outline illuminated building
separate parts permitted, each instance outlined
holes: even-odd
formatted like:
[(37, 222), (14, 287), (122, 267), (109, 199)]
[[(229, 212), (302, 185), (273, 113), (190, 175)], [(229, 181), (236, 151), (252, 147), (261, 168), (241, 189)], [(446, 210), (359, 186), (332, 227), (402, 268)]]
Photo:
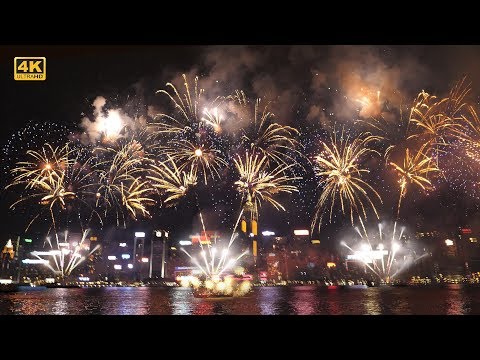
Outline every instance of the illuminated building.
[(13, 245), (11, 240), (9, 239), (3, 248), (1, 254), (1, 277), (3, 278), (7, 278), (13, 275), (13, 261), (15, 253), (14, 250)]
[(458, 255), (462, 260), (464, 264), (465, 270), (465, 274), (469, 274), (472, 272), (476, 272), (480, 271), (480, 249), (479, 234), (469, 227), (460, 227), (457, 235), (458, 237)]

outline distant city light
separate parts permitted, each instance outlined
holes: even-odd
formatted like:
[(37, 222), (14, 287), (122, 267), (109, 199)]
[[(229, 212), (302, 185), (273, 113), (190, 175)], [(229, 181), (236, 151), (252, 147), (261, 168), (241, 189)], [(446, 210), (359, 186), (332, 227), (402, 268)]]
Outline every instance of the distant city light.
[(135, 232), (135, 237), (142, 238), (146, 237), (145, 236), (145, 232)]
[(12, 279), (0, 279), (0, 284), (10, 284), (12, 283)]
[(310, 243), (315, 244), (320, 244), (320, 240), (316, 239), (314, 239), (310, 241), (312, 242)]
[(67, 242), (62, 242), (57, 244), (59, 245), (57, 246), (62, 247), (69, 247), (70, 244)]
[(327, 262), (327, 264), (326, 264), (328, 268), (332, 268), (337, 266), (336, 265), (334, 262)]
[(27, 243), (31, 243), (32, 241), (32, 239), (29, 239), (27, 238), (23, 240)]
[(88, 277), (82, 277), (82, 276), (78, 278), (80, 280), (78, 281), (82, 281), (86, 282), (90, 281), (90, 278)]
[(445, 241), (446, 246), (453, 246), (454, 244), (453, 240), (447, 239)]
[(51, 250), (49, 251), (34, 251), (33, 250), (32, 255), (37, 256), (45, 256), (56, 255), (60, 255), (61, 253), (61, 251), (59, 250)]
[(115, 271), (116, 270), (121, 270), (122, 269), (122, 265), (116, 264), (114, 266)]
[(155, 231), (156, 238), (157, 237), (161, 237), (162, 236), (162, 232), (157, 230), (158, 231)]
[(271, 231), (270, 231), (266, 230), (268, 231), (263, 231), (262, 234), (264, 236), (275, 236), (275, 233)]
[(122, 247), (126, 247), (128, 245), (124, 242), (122, 242), (118, 244), (120, 245), (118, 246)]
[(177, 250), (177, 248), (172, 246), (170, 249), (173, 250)]
[(192, 242), (188, 240), (180, 240), (179, 243), (181, 246), (192, 245)]
[(21, 261), (23, 262), (21, 263), (28, 264), (48, 264), (48, 260), (42, 259), (25, 259)]
[(130, 259), (130, 254), (123, 254), (121, 255), (122, 259)]
[(126, 266), (130, 269), (134, 268), (133, 267), (133, 264), (129, 264)]
[(309, 234), (309, 230), (301, 229), (297, 229), (299, 230), (294, 230), (294, 235), (301, 236), (308, 236)]
[(142, 262), (146, 263), (150, 260), (146, 257), (143, 257), (141, 260)]
[(166, 238), (170, 237), (169, 236), (169, 234), (166, 230), (164, 233)]
[(108, 260), (115, 260), (118, 258), (114, 255), (110, 255), (109, 257), (108, 255)]
[(55, 278), (45, 278), (45, 283), (49, 284), (53, 284), (55, 282)]

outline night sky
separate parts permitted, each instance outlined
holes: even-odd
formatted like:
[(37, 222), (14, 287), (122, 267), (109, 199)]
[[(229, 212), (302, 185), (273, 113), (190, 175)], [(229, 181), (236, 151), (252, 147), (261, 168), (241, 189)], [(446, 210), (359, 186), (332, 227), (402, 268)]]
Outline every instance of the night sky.
[[(31, 146), (41, 146), (44, 141), (62, 143), (61, 133), (82, 133), (80, 125), (83, 117), (93, 114), (93, 103), (99, 95), (105, 98), (109, 109), (121, 108), (130, 115), (147, 114), (165, 109), (165, 104), (156, 92), (171, 80), (177, 84), (183, 72), (191, 79), (196, 75), (211, 99), (219, 95), (227, 95), (242, 88), (248, 96), (269, 99), (277, 122), (295, 127), (301, 132), (300, 142), (305, 146), (305, 154), (311, 158), (318, 152), (319, 141), (327, 138), (328, 130), (346, 128), (353, 131), (355, 122), (362, 110), (354, 100), (365, 91), (378, 91), (393, 102), (396, 98), (409, 105), (421, 90), (444, 97), (453, 84), (464, 76), (472, 83), (472, 90), (468, 97), (470, 103), (477, 104), (480, 85), (480, 46), (237, 46), (145, 46), (99, 46), (36, 46), (0, 46), (0, 92), (2, 96), (2, 130), (0, 136), (2, 148), (2, 190), (11, 179), (6, 170)], [(477, 164), (457, 164), (459, 168), (452, 180), (435, 182), (435, 190), (427, 195), (420, 191), (409, 193), (404, 204), (402, 219), (411, 230), (438, 228), (451, 230), (460, 225), (477, 225), (479, 200), (474, 189)], [(306, 169), (299, 184), (300, 194), (278, 197), (288, 210), (280, 213), (266, 203), (260, 213), (261, 227), (284, 233), (294, 228), (309, 227), (318, 191), (312, 169)], [(229, 227), (240, 206), (227, 177), (218, 187), (199, 187), (197, 195), (207, 221), (207, 227)], [(384, 203), (379, 209), (382, 219), (392, 220), (397, 199), (395, 174), (382, 166), (382, 158), (373, 158), (367, 163), (371, 169), (370, 179), (380, 190)], [(175, 208), (159, 211), (149, 223), (168, 224), (185, 232), (198, 231), (198, 212), (191, 195)], [(18, 82), (13, 80), (13, 60), (14, 56), (45, 56), (47, 60), (47, 80), (43, 82)], [(26, 218), (7, 209), (15, 195), (15, 190), (0, 191), (0, 195), (0, 215), (4, 221), (0, 232), (4, 238), (22, 233)], [(337, 213), (331, 226), (325, 222), (319, 235), (321, 239), (334, 239), (340, 227), (350, 226), (348, 217)], [(25, 129), (36, 138), (27, 141), (18, 134)]]

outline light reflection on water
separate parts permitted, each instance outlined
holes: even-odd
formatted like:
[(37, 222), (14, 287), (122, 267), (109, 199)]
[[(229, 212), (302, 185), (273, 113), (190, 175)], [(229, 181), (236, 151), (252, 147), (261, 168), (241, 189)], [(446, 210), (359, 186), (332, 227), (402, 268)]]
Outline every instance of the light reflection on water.
[(255, 288), (253, 292), (246, 297), (217, 299), (203, 299), (195, 298), (190, 289), (176, 288), (163, 289), (159, 288), (107, 288), (85, 289), (48, 289), (41, 291), (36, 291), (13, 293), (0, 293), (0, 314), (51, 315), (75, 314), (84, 315), (192, 315), (256, 315), (335, 315), (339, 314), (352, 315), (450, 314), (480, 314), (480, 287), (465, 287), (461, 286), (447, 287), (381, 287), (360, 289), (322, 288), (311, 286), (297, 287), (271, 287)]

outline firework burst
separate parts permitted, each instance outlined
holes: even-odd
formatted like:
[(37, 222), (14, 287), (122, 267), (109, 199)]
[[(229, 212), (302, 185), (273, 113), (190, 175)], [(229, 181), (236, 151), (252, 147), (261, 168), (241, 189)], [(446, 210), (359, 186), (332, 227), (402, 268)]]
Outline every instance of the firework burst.
[(422, 140), (422, 143), (428, 145), (425, 153), (429, 154), (431, 150), (436, 159), (438, 167), (438, 158), (440, 153), (445, 152), (442, 148), (451, 145), (451, 139), (455, 139), (456, 135), (463, 132), (462, 120), (466, 120), (462, 110), (467, 106), (465, 99), (470, 90), (469, 84), (465, 84), (465, 78), (453, 86), (448, 96), (444, 98), (440, 99), (423, 91), (418, 95), (411, 110), (410, 117), (410, 123), (414, 126), (413, 133), (408, 139), (418, 138)]
[(355, 250), (343, 241), (341, 244), (350, 250), (352, 258), (364, 264), (372, 273), (378, 277), (381, 282), (389, 284), (396, 277), (411, 266), (417, 261), (429, 255), (425, 254), (419, 256), (413, 251), (401, 245), (404, 243), (404, 235), (405, 227), (401, 226), (398, 230), (396, 221), (392, 227), (386, 226), (380, 223), (378, 225), (378, 231), (368, 232), (363, 226), (361, 231), (357, 226), (355, 229), (360, 238), (360, 244)]
[(447, 136), (452, 132), (454, 128), (460, 126), (460, 124), (455, 122), (450, 116), (443, 112), (443, 108), (447, 101), (447, 97), (438, 101), (436, 97), (422, 91), (418, 96), (411, 111), (410, 122), (415, 128), (415, 133), (407, 139), (419, 138), (423, 139), (423, 143), (427, 145), (434, 151), (436, 156), (440, 150), (439, 146), (443, 146), (447, 145)]
[(151, 182), (153, 187), (160, 191), (162, 193), (166, 195), (164, 202), (168, 207), (186, 194), (189, 188), (197, 184), (197, 175), (195, 171), (195, 168), (191, 167), (189, 172), (181, 171), (171, 157), (168, 161), (159, 163), (158, 165), (151, 165), (151, 175), (146, 176)]
[(187, 77), (183, 75), (185, 91), (182, 95), (172, 83), (167, 83), (167, 90), (161, 90), (157, 92), (167, 96), (174, 109), (173, 115), (163, 114), (157, 115), (154, 122), (150, 124), (151, 137), (157, 140), (155, 148), (160, 160), (173, 159), (181, 171), (185, 169), (194, 167), (196, 173), (202, 176), (206, 185), (209, 177), (215, 178), (220, 176), (220, 169), (228, 164), (225, 159), (225, 139), (220, 136), (222, 132), (221, 125), (223, 119), (218, 108), (226, 99), (218, 97), (208, 106), (203, 108), (203, 114), (200, 109), (207, 101), (203, 98), (204, 90), (199, 88), (197, 76), (192, 87), (189, 83)]
[(338, 139), (336, 131), (328, 144), (322, 141), (322, 151), (315, 159), (316, 165), (315, 172), (317, 176), (321, 178), (319, 186), (324, 186), (316, 205), (315, 214), (312, 223), (312, 230), (318, 221), (320, 230), (326, 206), (330, 203), (330, 222), (337, 197), (340, 203), (343, 215), (349, 209), (352, 225), (354, 221), (354, 213), (367, 219), (367, 215), (365, 202), (371, 207), (378, 219), (378, 214), (375, 206), (369, 195), (369, 192), (374, 195), (381, 203), (381, 198), (377, 191), (369, 184), (362, 179), (362, 174), (371, 172), (369, 170), (361, 167), (362, 162), (368, 154), (375, 153), (379, 153), (368, 147), (369, 142), (374, 139), (370, 136), (362, 135), (353, 139), (343, 131)]
[(244, 157), (238, 155), (234, 160), (235, 166), (241, 178), (235, 182), (237, 190), (242, 196), (242, 208), (250, 212), (252, 219), (258, 219), (258, 211), (263, 200), (271, 204), (277, 209), (285, 210), (283, 205), (273, 198), (275, 195), (282, 192), (289, 193), (298, 191), (297, 186), (287, 184), (293, 180), (302, 179), (299, 177), (290, 177), (285, 175), (285, 171), (295, 164), (279, 165), (274, 169), (269, 171), (267, 166), (268, 160), (266, 155), (260, 156), (257, 154), (251, 154), (247, 152)]
[(220, 178), (220, 172), (221, 168), (226, 166), (229, 164), (223, 159), (221, 151), (209, 146), (206, 144), (198, 144), (184, 139), (177, 141), (171, 141), (170, 145), (159, 147), (167, 157), (179, 164), (179, 170), (182, 171), (188, 168), (194, 168), (196, 173), (203, 174), (204, 182), (206, 185), (208, 182), (208, 176), (210, 175), (213, 179)]
[(198, 87), (198, 77), (195, 77), (194, 82), (193, 89), (192, 89), (185, 74), (182, 75), (184, 82), (185, 91), (182, 95), (174, 84), (170, 83), (166, 84), (168, 90), (158, 90), (157, 93), (166, 95), (173, 105), (177, 114), (173, 115), (174, 116), (162, 113), (156, 116), (156, 122), (151, 124), (151, 128), (158, 134), (164, 133), (173, 135), (194, 129), (199, 125), (199, 118), (198, 113), (200, 100), (204, 90)]
[(201, 119), (204, 123), (213, 128), (215, 132), (220, 133), (222, 132), (222, 128), (221, 126), (224, 119), (221, 115), (218, 109), (218, 107), (215, 107), (211, 109), (207, 108), (204, 109), (202, 118)]
[[(268, 103), (262, 110), (261, 103), (261, 99), (256, 99), (251, 119), (248, 125), (241, 129), (241, 139), (242, 147), (251, 153), (258, 153), (267, 157), (268, 162), (272, 161), (278, 164), (287, 165), (287, 161), (294, 162), (293, 154), (302, 154), (296, 149), (300, 146), (295, 137), (299, 135), (299, 131), (293, 127), (281, 125), (274, 121), (274, 114), (268, 110)], [(244, 109), (249, 110), (249, 103), (243, 91), (238, 91), (228, 98), (238, 104)]]
[(30, 254), (34, 256), (39, 260), (43, 260), (43, 264), (49, 268), (55, 275), (63, 278), (70, 275), (81, 263), (97, 250), (101, 247), (97, 244), (91, 251), (87, 239), (89, 232), (88, 228), (82, 234), (80, 242), (69, 241), (68, 231), (64, 231), (64, 237), (63, 242), (59, 242), (58, 236), (56, 237), (56, 241), (52, 242), (51, 238), (47, 236), (46, 241), (50, 247), (49, 251), (34, 251)]
[(146, 194), (153, 193), (154, 189), (150, 186), (148, 182), (141, 180), (142, 174), (146, 172), (145, 165), (152, 161), (145, 156), (142, 145), (136, 140), (132, 139), (118, 149), (110, 147), (106, 148), (97, 148), (96, 151), (103, 160), (99, 161), (95, 166), (95, 170), (97, 181), (92, 185), (95, 189), (96, 203), (96, 207), (103, 208), (104, 217), (107, 217), (110, 208), (114, 211), (116, 218), (117, 226), (122, 222), (126, 227), (126, 218), (124, 212), (125, 208), (134, 220), (140, 214), (144, 216), (150, 215), (145, 206), (154, 203), (154, 200), (146, 196)]
[(56, 219), (58, 214), (74, 206), (80, 220), (82, 207), (90, 208), (90, 219), (94, 213), (99, 216), (88, 203), (88, 196), (92, 195), (89, 189), (91, 179), (90, 172), (92, 158), (87, 156), (87, 159), (82, 162), (83, 153), (81, 149), (72, 149), (68, 143), (63, 147), (54, 148), (48, 144), (39, 151), (27, 150), (28, 161), (21, 162), (11, 171), (15, 176), (13, 180), (6, 188), (18, 185), (23, 186), (24, 190), (21, 197), (9, 207), (13, 209), (19, 204), (28, 200), (33, 200), (40, 205), (40, 210), (30, 221), (25, 231), (27, 231), (33, 222), (48, 209), (53, 227), (56, 228)]
[(419, 151), (412, 156), (409, 148), (406, 148), (405, 152), (405, 156), (403, 160), (403, 164), (397, 164), (391, 161), (390, 164), (398, 174), (400, 190), (399, 199), (397, 209), (397, 220), (399, 216), (402, 199), (406, 196), (408, 183), (418, 186), (423, 190), (429, 190), (431, 187), (431, 182), (428, 178), (428, 173), (440, 171), (439, 170), (436, 164), (432, 162), (432, 158), (428, 156), (424, 152), (428, 144), (424, 144)]
[(397, 106), (394, 106), (388, 102), (385, 102), (382, 111), (367, 118), (356, 120), (356, 124), (364, 125), (366, 131), (372, 134), (372, 140), (376, 140), (385, 145), (384, 152), (384, 157), (387, 162), (396, 147), (407, 139), (408, 135), (407, 133), (409, 122), (407, 107), (401, 103)]

